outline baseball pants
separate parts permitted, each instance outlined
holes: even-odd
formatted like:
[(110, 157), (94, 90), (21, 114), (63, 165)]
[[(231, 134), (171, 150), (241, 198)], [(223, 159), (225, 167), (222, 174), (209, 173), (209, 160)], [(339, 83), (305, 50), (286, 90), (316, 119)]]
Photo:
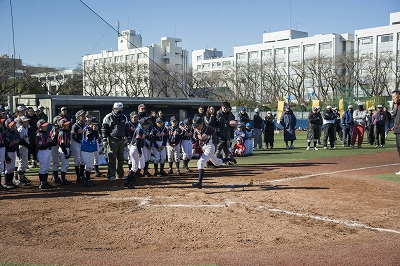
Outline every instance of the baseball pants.
[(39, 161), (40, 165), (39, 174), (48, 174), (50, 170), (51, 158), (51, 150), (49, 149), (45, 149), (47, 150), (38, 150), (37, 159)]
[(252, 147), (257, 148), (257, 145), (259, 149), (262, 149), (262, 130), (258, 128), (254, 128), (254, 146)]
[(7, 156), (11, 159), (11, 162), (10, 163), (5, 165), (5, 174), (13, 174), (14, 172), (16, 160), (16, 152), (7, 152)]
[[(157, 164), (159, 163), (164, 164), (166, 160), (166, 149), (164, 148), (163, 150), (159, 151), (154, 146), (152, 150), (153, 151), (154, 159), (154, 163)], [(162, 145), (162, 141), (158, 141), (156, 142), (159, 147)]]
[(52, 171), (58, 171), (58, 170), (60, 163), (60, 155), (58, 150), (59, 146), (57, 145), (55, 146), (53, 146), (51, 150), (52, 164)]
[(202, 147), (203, 153), (197, 163), (198, 170), (199, 169), (204, 169), (204, 165), (209, 161), (211, 161), (215, 166), (219, 166), (222, 165), (223, 161), (216, 156), (215, 152), (215, 148), (214, 144), (210, 143), (206, 144), (205, 143)]
[(83, 162), (85, 165), (85, 171), (90, 172), (91, 172), (94, 162), (94, 152), (88, 152), (82, 151), (81, 154), (81, 158)]
[(81, 143), (79, 143), (73, 140), (71, 140), (71, 146), (70, 146), (72, 154), (74, 157), (74, 165), (77, 166), (83, 165), (83, 162), (81, 158)]
[(4, 172), (5, 168), (5, 147), (0, 147), (0, 174), (2, 174)]
[(28, 163), (29, 149), (27, 147), (23, 146), (19, 146), (19, 151), (20, 155), (19, 157), (20, 159), (18, 165), (18, 169), (16, 170), (23, 172), (28, 168)]
[(182, 154), (183, 160), (191, 160), (193, 156), (192, 143), (192, 141), (190, 140), (182, 140), (181, 146), (182, 148)]
[(131, 162), (132, 166), (130, 170), (134, 172), (135, 172), (139, 169), (143, 169), (141, 167), (145, 165), (145, 160), (143, 152), (142, 151), (142, 156), (139, 157), (139, 153), (136, 145), (131, 145), (130, 149), (129, 150), (129, 155), (131, 159)]
[(168, 162), (180, 162), (180, 152), (181, 148), (180, 145), (174, 146), (172, 146), (168, 145), (167, 148), (168, 158)]
[[(61, 165), (61, 172), (67, 172), (69, 167), (69, 163), (68, 159), (65, 158), (65, 155), (60, 147), (59, 146), (58, 152), (59, 150), (59, 156), (61, 163), (62, 167)], [(67, 152), (69, 152), (69, 148), (67, 148)]]

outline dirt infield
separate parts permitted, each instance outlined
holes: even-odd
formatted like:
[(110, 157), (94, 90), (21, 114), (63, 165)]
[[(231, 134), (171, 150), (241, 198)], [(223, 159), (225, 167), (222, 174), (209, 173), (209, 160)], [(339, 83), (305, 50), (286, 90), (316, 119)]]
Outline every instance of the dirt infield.
[(190, 183), (195, 181), (197, 172), (164, 178), (144, 178), (139, 180), (139, 186), (134, 190), (122, 189), (123, 180), (109, 181), (99, 177), (95, 179), (96, 187), (90, 188), (75, 184), (44, 191), (37, 190), (37, 180), (33, 181), (34, 187), (0, 192), (1, 216), (1, 261), (66, 265), (317, 265), (400, 265), (400, 183), (369, 178), (374, 175), (400, 171), (400, 161), (396, 152), (389, 152), (378, 155), (374, 154), (278, 164), (214, 169), (207, 169), (203, 190), (190, 188)]

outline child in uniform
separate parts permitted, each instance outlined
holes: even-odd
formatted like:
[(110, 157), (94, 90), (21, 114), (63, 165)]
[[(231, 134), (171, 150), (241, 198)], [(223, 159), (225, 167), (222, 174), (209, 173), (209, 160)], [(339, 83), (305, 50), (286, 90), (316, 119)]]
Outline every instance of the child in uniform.
[(52, 181), (55, 183), (61, 183), (61, 180), (58, 175), (58, 171), (60, 163), (60, 156), (58, 150), (59, 146), (58, 144), (59, 124), (59, 120), (62, 118), (58, 116), (53, 119), (53, 126), (49, 133), (52, 140), (53, 145), (51, 150), (52, 164)]
[[(164, 127), (164, 123), (162, 119), (157, 121), (155, 125), (151, 127), (150, 136), (151, 141), (152, 145), (152, 149), (154, 157), (154, 175), (157, 176), (164, 176), (168, 175), (164, 170), (164, 166), (166, 159), (166, 151), (165, 147), (167, 142), (168, 137), (168, 133), (166, 128)], [(160, 171), (158, 171), (158, 165), (160, 162)]]
[(25, 177), (25, 172), (28, 167), (29, 159), (29, 151), (32, 150), (32, 145), (30, 144), (29, 123), (29, 119), (25, 116), (23, 116), (19, 118), (19, 123), (20, 125), (17, 130), (20, 136), (19, 149), (19, 157), (18, 170), (17, 168), (18, 174), (18, 180), (15, 180), (16, 183), (21, 186), (25, 186), (30, 185), (30, 180)]
[[(176, 168), (176, 174), (179, 175), (180, 173), (179, 167), (180, 159), (180, 154), (182, 135), (182, 131), (178, 124), (177, 117), (175, 116), (170, 117), (171, 126), (168, 130), (168, 136), (167, 149), (168, 155), (169, 169), (168, 174), (172, 174), (173, 172), (172, 168), (173, 166), (173, 162), (175, 162)], [(163, 119), (159, 117), (158, 117), (156, 121), (163, 121)]]
[[(4, 171), (5, 165), (5, 145), (4, 132), (5, 134), (4, 127), (4, 123), (6, 119), (2, 118), (0, 120), (0, 181), (1, 179), (1, 175)], [(0, 183), (0, 187), (4, 189), (3, 186), (2, 187)]]
[(190, 160), (192, 159), (193, 155), (192, 145), (193, 133), (194, 131), (191, 125), (191, 120), (189, 119), (185, 119), (184, 124), (181, 129), (182, 129), (182, 139), (183, 167), (186, 172), (191, 172), (191, 171), (188, 166)]
[(82, 160), (81, 159), (81, 151), (82, 135), (83, 129), (85, 126), (86, 116), (86, 112), (82, 110), (79, 110), (75, 115), (76, 119), (76, 123), (71, 127), (71, 151), (74, 157), (75, 171), (77, 178), (77, 183), (84, 183), (84, 177), (85, 165), (84, 165)]
[(62, 166), (61, 167), (61, 185), (69, 185), (72, 183), (68, 181), (66, 179), (66, 174), (68, 170), (69, 166), (69, 163), (68, 158), (69, 160), (71, 154), (70, 147), (70, 141), (68, 135), (68, 134), (70, 123), (66, 118), (64, 118), (59, 121), (60, 131), (59, 129), (58, 142), (59, 148), (58, 150)]
[(202, 187), (202, 182), (204, 174), (204, 166), (206, 162), (210, 160), (214, 165), (219, 166), (226, 162), (232, 162), (236, 164), (236, 159), (232, 157), (229, 157), (221, 159), (217, 158), (215, 154), (215, 147), (212, 142), (212, 137), (215, 133), (215, 128), (214, 130), (211, 126), (205, 125), (202, 117), (197, 116), (193, 119), (194, 135), (194, 139), (199, 140), (203, 151), (203, 153), (197, 163), (198, 169), (199, 170), (198, 181), (194, 183), (192, 183), (192, 187), (195, 187), (201, 189)]
[(136, 181), (137, 172), (140, 166), (145, 164), (145, 159), (143, 155), (143, 149), (145, 145), (145, 140), (146, 136), (147, 128), (151, 126), (151, 122), (146, 116), (140, 119), (139, 123), (136, 128), (134, 133), (132, 135), (132, 139), (130, 147), (130, 152), (129, 150), (132, 166), (129, 171), (127, 178), (124, 184), (127, 188), (132, 189), (134, 188), (134, 184), (132, 183)]
[(37, 158), (40, 164), (39, 175), (40, 184), (39, 187), (41, 189), (48, 189), (54, 187), (47, 182), (50, 169), (51, 159), (51, 151), (53, 144), (53, 142), (50, 136), (47, 132), (47, 128), (48, 124), (44, 119), (40, 119), (37, 124), (38, 131), (36, 135), (35, 143), (38, 148)]
[(246, 150), (245, 154), (253, 154), (253, 144), (254, 132), (252, 128), (250, 123), (247, 123), (244, 131), (245, 135), (244, 142), (245, 148), (246, 146)]
[(6, 161), (4, 177), (5, 175), (5, 183), (4, 187), (7, 189), (17, 188), (18, 185), (13, 184), (13, 177), (16, 159), (16, 154), (19, 149), (19, 144), (20, 138), (19, 134), (16, 129), (16, 123), (13, 118), (8, 118), (5, 122), (6, 129), (4, 133), (5, 147), (5, 163)]
[(243, 141), (242, 137), (238, 137), (236, 140), (236, 142), (233, 148), (234, 154), (237, 156), (243, 156), (245, 154), (246, 148), (244, 144), (243, 145)]
[(94, 185), (90, 179), (91, 171), (93, 167), (94, 159), (94, 154), (98, 149), (98, 131), (99, 127), (98, 122), (93, 116), (87, 120), (87, 125), (84, 127), (82, 135), (83, 136), (81, 148), (81, 154), (83, 162), (85, 165), (85, 186), (90, 187)]

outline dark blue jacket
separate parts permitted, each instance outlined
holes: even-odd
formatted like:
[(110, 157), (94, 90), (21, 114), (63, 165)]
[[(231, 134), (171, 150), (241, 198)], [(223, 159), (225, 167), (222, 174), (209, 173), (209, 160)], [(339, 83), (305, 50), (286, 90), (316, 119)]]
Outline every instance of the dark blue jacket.
[(344, 112), (342, 119), (342, 124), (345, 126), (350, 126), (354, 125), (353, 114), (353, 113), (347, 110), (347, 111)]

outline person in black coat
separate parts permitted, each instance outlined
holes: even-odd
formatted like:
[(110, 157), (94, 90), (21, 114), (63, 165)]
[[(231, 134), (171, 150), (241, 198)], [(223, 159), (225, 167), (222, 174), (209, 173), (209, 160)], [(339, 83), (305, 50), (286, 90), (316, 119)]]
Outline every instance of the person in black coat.
[(319, 105), (312, 110), (313, 111), (309, 114), (308, 119), (307, 141), (307, 150), (309, 150), (311, 145), (311, 142), (313, 139), (314, 143), (314, 150), (318, 150), (317, 146), (317, 142), (318, 142), (321, 136), (321, 128), (323, 123), (322, 114), (321, 116)]
[(269, 111), (268, 111), (263, 121), (264, 125), (264, 142), (267, 150), (270, 145), (271, 150), (273, 148), (274, 144), (274, 139), (275, 121), (275, 115), (271, 115), (273, 114)]

